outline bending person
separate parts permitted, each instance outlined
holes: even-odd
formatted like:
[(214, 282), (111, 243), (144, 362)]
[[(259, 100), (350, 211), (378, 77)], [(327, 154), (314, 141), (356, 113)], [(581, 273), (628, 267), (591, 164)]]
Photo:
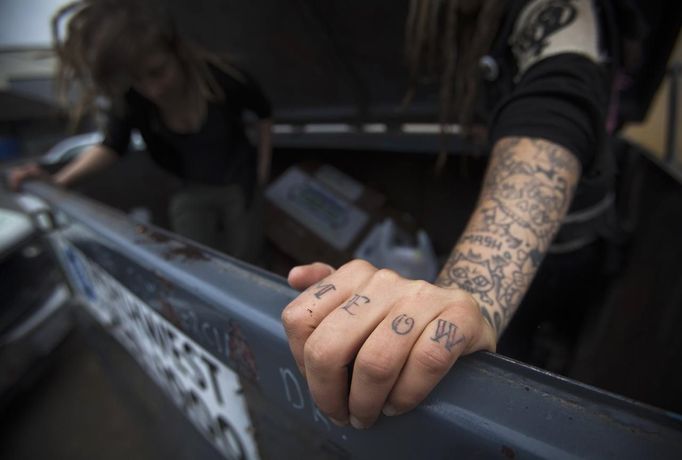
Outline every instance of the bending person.
[[(257, 257), (259, 240), (256, 236), (259, 232), (256, 190), (257, 184), (264, 185), (268, 178), (271, 158), (271, 105), (256, 82), (225, 59), (194, 44), (180, 35), (166, 11), (155, 8), (153, 3), (130, 0), (85, 0), (68, 4), (56, 14), (53, 22), (59, 65), (59, 80), (65, 88), (78, 83), (83, 98), (74, 111), (80, 115), (97, 97), (103, 97), (111, 104), (102, 144), (90, 148), (49, 179), (59, 185), (68, 187), (81, 178), (106, 168), (127, 152), (132, 129), (139, 131), (154, 162), (181, 179), (185, 186), (170, 200), (169, 213), (172, 229), (185, 236), (239, 258), (251, 260)], [(258, 115), (258, 153), (248, 141), (241, 115), (248, 110)], [(16, 189), (22, 180), (45, 175), (37, 165), (30, 165), (10, 171), (10, 183)], [(68, 17), (67, 36), (62, 40), (58, 35), (62, 20)]]

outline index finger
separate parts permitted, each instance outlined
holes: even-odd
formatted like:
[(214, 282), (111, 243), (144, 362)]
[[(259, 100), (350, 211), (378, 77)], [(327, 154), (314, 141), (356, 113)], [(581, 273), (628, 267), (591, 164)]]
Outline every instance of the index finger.
[(335, 272), (334, 268), (326, 264), (319, 262), (315, 262), (311, 264), (298, 266), (291, 269), (288, 275), (288, 281), (291, 287), (298, 290), (303, 290), (318, 282), (331, 274)]
[(377, 269), (369, 263), (361, 260), (355, 260), (344, 265), (338, 270), (307, 289), (286, 306), (281, 317), (293, 356), (301, 372), (305, 374), (304, 369), (303, 348), (308, 338), (325, 317), (345, 300), (351, 296), (356, 288), (365, 282)]

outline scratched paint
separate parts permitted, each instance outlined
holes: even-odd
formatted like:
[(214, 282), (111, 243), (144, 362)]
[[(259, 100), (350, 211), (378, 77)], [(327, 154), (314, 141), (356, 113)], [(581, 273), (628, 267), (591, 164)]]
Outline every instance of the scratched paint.
[(259, 455), (253, 432), (253, 427), (237, 374), (205, 351), (201, 346), (156, 312), (107, 273), (67, 243), (63, 242), (63, 253), (68, 255), (68, 268), (77, 278), (79, 290), (89, 293), (81, 296), (82, 303), (97, 321), (124, 346), (150, 376), (158, 384), (205, 438), (227, 459), (258, 459)]
[(321, 424), (327, 432), (331, 430), (331, 425), (328, 419), (320, 412), (319, 408), (315, 405), (309, 392), (306, 386), (302, 386), (295, 372), (290, 369), (286, 368), (279, 368), (279, 372), (284, 393), (288, 402), (292, 408), (298, 411), (307, 411), (312, 420), (316, 424)]

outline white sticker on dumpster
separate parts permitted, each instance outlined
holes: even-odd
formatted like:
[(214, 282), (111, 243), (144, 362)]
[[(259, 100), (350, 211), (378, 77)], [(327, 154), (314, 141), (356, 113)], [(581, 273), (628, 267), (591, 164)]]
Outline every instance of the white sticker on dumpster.
[(200, 431), (227, 459), (258, 459), (258, 453), (246, 402), (236, 373), (214, 358), (191, 339), (129, 291), (125, 287), (68, 243), (63, 244), (63, 255), (76, 285), (81, 291), (83, 302), (96, 319), (119, 340)]

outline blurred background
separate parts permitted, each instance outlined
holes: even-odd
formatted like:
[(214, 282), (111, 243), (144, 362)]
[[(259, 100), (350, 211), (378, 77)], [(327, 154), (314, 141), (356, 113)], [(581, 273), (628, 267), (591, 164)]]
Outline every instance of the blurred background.
[[(258, 80), (273, 103), (273, 161), (270, 186), (280, 177), (293, 177), (292, 169), (362, 189), (355, 203), (369, 221), (343, 251), (305, 235), (298, 239), (282, 230), (292, 218), (274, 200), (268, 204), (267, 251), (261, 267), (283, 276), (291, 266), (322, 254), (336, 265), (371, 247), (370, 229), (420, 249), (418, 234), (422, 230), (428, 241), (421, 249), (440, 267), (473, 205), (486, 162), (477, 145), (454, 136), (447, 140), (448, 163), (438, 179), (433, 176), (434, 163), (444, 144), (437, 123), (437, 91), (420, 93), (407, 110), (397, 110), (406, 93), (407, 77), (402, 48), (407, 1), (281, 1), (171, 0), (167, 4), (182, 31), (213, 50), (226, 52)], [(682, 324), (682, 243), (682, 114), (682, 40), (679, 35), (680, 5), (677, 1), (638, 2), (651, 26), (644, 48), (644, 64), (629, 79), (621, 107), (620, 132), (612, 142), (619, 155), (619, 180), (624, 186), (619, 203), (629, 233), (611, 263), (618, 268), (601, 295), (602, 304), (585, 312), (592, 326), (567, 339), (556, 333), (550, 323), (535, 336), (537, 366), (667, 410), (682, 412), (682, 339), (677, 325)], [(6, 232), (12, 225), (21, 236), (7, 236), (0, 263), (0, 282), (3, 288), (0, 351), (0, 458), (192, 458), (197, 452), (188, 452), (177, 439), (159, 444), (159, 437), (174, 438), (153, 421), (165, 403), (160, 393), (137, 405), (116, 385), (69, 312), (65, 285), (38, 232), (8, 217), (0, 222)], [(76, 157), (86, 147), (101, 141), (97, 117), (90, 117), (74, 129), (54, 90), (55, 60), (49, 26), (51, 16), (65, 2), (58, 0), (0, 0), (0, 163), (4, 168), (35, 158), (56, 169)], [(105, 174), (78, 184), (76, 191), (125, 212), (132, 218), (168, 228), (167, 200), (179, 185), (177, 179), (154, 167), (139, 139), (130, 146), (141, 154), (130, 155)], [(453, 202), (462, 204), (446, 219), (438, 210)], [(133, 366), (122, 355), (107, 365)], [(148, 384), (141, 376), (138, 384), (149, 395)], [(13, 207), (5, 194), (0, 205)], [(125, 192), (117, 189), (122, 180), (127, 184)]]

